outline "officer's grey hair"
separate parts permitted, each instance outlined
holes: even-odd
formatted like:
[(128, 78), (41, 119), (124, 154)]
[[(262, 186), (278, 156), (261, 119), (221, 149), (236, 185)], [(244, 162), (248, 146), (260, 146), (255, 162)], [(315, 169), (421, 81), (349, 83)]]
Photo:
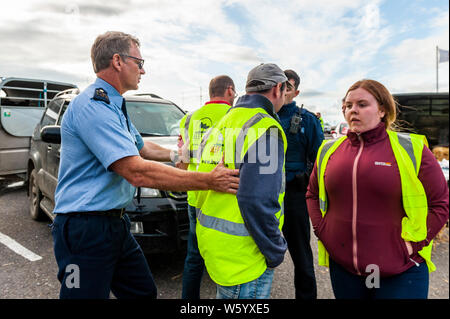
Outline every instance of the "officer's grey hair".
[(140, 44), (138, 39), (132, 35), (121, 32), (115, 31), (109, 31), (105, 33), (98, 36), (94, 42), (91, 49), (91, 58), (95, 74), (102, 70), (109, 67), (112, 58), (115, 53), (119, 54), (128, 55), (132, 41), (138, 48)]

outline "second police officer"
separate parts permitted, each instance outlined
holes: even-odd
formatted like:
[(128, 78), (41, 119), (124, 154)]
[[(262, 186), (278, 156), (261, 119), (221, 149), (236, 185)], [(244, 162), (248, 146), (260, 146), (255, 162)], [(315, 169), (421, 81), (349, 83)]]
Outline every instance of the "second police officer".
[(293, 99), (301, 93), (298, 89), (301, 80), (294, 70), (284, 70), (285, 75), (288, 79), (285, 104), (278, 113), (283, 128), (285, 132), (288, 144), (286, 155), (286, 190), (284, 204), (285, 221), (283, 228), (283, 233), (287, 242), (289, 251), (294, 264), (294, 273), (295, 295), (297, 299), (317, 299), (317, 290), (314, 270), (312, 250), (310, 244), (310, 225), (305, 196), (310, 174), (319, 148), (324, 138), (320, 122), (314, 114), (302, 107), (298, 107)]

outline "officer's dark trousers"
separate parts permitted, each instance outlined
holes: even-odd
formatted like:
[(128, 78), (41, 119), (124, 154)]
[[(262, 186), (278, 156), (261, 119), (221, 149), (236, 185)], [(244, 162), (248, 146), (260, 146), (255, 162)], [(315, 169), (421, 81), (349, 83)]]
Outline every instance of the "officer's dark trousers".
[(111, 291), (118, 298), (140, 298), (145, 297), (156, 298), (156, 287), (148, 265), (144, 255), (138, 244), (130, 232), (130, 220), (126, 214), (123, 218), (87, 215), (66, 215), (58, 214), (54, 221), (52, 231), (54, 242), (54, 251), (59, 270), (58, 278), (61, 283), (60, 298), (81, 299), (108, 299)]
[(306, 204), (305, 192), (299, 189), (294, 182), (288, 182), (286, 186), (286, 190), (284, 202), (284, 218), (283, 233), (288, 245), (289, 252), (294, 264), (294, 274), (295, 294), (297, 299), (317, 299), (317, 291), (314, 268), (312, 250), (310, 244), (310, 222)]

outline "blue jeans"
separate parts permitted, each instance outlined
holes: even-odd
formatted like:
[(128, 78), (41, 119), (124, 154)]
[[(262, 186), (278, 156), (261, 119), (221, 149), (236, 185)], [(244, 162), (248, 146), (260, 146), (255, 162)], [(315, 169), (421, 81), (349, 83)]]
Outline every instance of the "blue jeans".
[(123, 218), (77, 214), (78, 215), (58, 214), (55, 219), (52, 228), (52, 233), (54, 241), (54, 251), (59, 270), (58, 278), (61, 283), (60, 299), (109, 299), (110, 291), (118, 298), (141, 298), (145, 297), (156, 298), (157, 290), (147, 262), (140, 247), (130, 232), (130, 218), (125, 214)]
[(265, 272), (261, 276), (254, 280), (243, 284), (232, 286), (225, 286), (217, 285), (217, 290), (216, 299), (270, 299), (271, 288), (274, 274), (274, 269), (267, 268)]
[(200, 289), (201, 281), (205, 268), (204, 261), (199, 251), (196, 233), (196, 208), (192, 206), (188, 205), (188, 213), (190, 224), (187, 247), (187, 255), (185, 260), (182, 284), (182, 299), (200, 299)]
[(412, 267), (400, 274), (388, 277), (380, 278), (379, 284), (379, 288), (368, 288), (366, 285), (366, 277), (355, 275), (349, 272), (331, 259), (329, 261), (330, 271), (330, 275), (333, 291), (336, 299), (427, 299), (429, 282), (429, 275), (428, 268), (425, 262)]

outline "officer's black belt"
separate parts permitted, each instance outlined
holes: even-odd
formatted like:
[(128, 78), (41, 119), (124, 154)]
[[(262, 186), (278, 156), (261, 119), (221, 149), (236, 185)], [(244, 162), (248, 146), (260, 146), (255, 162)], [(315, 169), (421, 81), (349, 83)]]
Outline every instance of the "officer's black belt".
[(114, 209), (103, 211), (96, 211), (76, 212), (72, 212), (64, 214), (60, 214), (63, 215), (86, 215), (99, 216), (114, 217), (121, 218), (124, 216), (125, 212), (125, 208), (121, 208), (123, 209)]

